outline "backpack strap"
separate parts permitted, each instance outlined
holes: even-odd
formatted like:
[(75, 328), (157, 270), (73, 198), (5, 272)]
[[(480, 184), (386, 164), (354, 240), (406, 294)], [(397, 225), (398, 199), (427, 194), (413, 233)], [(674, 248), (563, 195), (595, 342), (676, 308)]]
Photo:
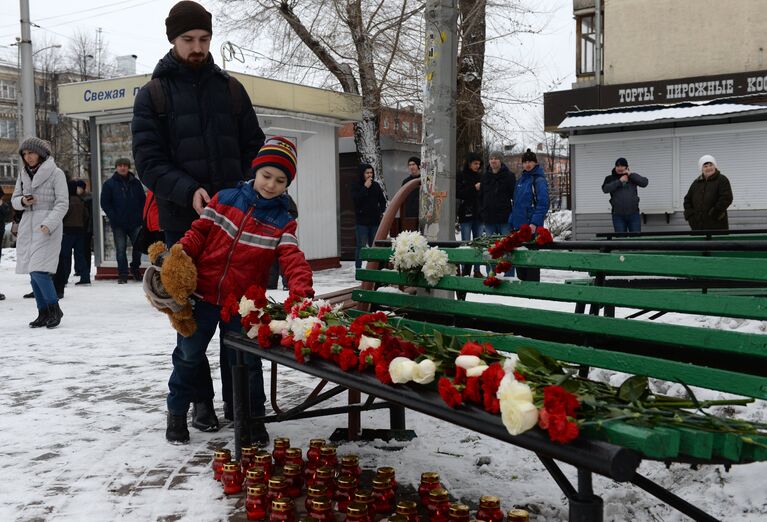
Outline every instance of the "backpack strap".
[(158, 115), (162, 118), (166, 117), (167, 106), (165, 93), (160, 78), (152, 78), (146, 85), (149, 91), (153, 107)]

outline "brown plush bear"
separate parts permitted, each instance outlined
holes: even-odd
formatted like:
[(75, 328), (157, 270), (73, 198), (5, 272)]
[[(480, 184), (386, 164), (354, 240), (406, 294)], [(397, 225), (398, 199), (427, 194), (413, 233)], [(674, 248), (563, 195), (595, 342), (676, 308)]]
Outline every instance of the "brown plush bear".
[(193, 315), (192, 303), (189, 297), (196, 287), (197, 279), (197, 270), (192, 260), (183, 250), (181, 244), (174, 244), (169, 251), (163, 242), (158, 241), (149, 246), (148, 253), (149, 259), (153, 266), (146, 270), (143, 281), (144, 289), (148, 300), (154, 307), (168, 315), (172, 326), (178, 333), (185, 337), (189, 337), (195, 332), (197, 327)]

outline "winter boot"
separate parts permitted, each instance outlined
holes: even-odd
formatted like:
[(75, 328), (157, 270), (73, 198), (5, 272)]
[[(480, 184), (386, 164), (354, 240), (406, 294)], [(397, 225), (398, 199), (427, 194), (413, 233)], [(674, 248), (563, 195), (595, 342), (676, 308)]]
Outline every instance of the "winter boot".
[(38, 317), (28, 324), (32, 328), (37, 328), (45, 326), (48, 319), (49, 311), (48, 307), (46, 307), (38, 310)]
[(189, 441), (189, 432), (187, 426), (187, 422), (186, 415), (173, 415), (169, 412), (167, 415), (166, 440), (172, 444), (187, 444)]
[(250, 442), (251, 444), (263, 447), (267, 446), (270, 440), (270, 437), (267, 431), (263, 422), (255, 421), (250, 421)]
[(63, 316), (63, 313), (58, 303), (54, 304), (48, 306), (48, 316), (46, 321), (45, 326), (50, 329), (57, 327), (60, 323)]
[(192, 426), (201, 431), (206, 432), (214, 432), (219, 430), (219, 422), (214, 409), (212, 400), (210, 401), (198, 402), (193, 404), (192, 411)]

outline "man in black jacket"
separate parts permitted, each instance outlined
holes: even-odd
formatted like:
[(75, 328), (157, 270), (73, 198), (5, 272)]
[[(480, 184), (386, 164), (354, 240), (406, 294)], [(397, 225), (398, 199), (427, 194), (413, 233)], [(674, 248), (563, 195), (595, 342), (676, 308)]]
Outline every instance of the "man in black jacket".
[(383, 215), (386, 209), (387, 202), (380, 184), (375, 181), (375, 173), (372, 165), (363, 163), (358, 166), (358, 178), (352, 186), (352, 196), (355, 209), (355, 229), (356, 233), (355, 268), (361, 268), (362, 262), (360, 255), (362, 246), (372, 246)]
[[(251, 162), (263, 145), (265, 137), (244, 87), (214, 64), (209, 51), (212, 33), (212, 16), (199, 4), (192, 1), (181, 1), (174, 5), (165, 21), (168, 40), (174, 45), (171, 51), (160, 60), (153, 73), (152, 80), (139, 91), (136, 97), (132, 122), (133, 150), (139, 177), (156, 196), (160, 227), (165, 233), (165, 241), (169, 246), (180, 239), (199, 215), (214, 194), (223, 189), (234, 187), (249, 175)], [(208, 359), (204, 357), (197, 370), (197, 382), (184, 384), (194, 388), (193, 426), (203, 431), (216, 431), (220, 426), (213, 407), (213, 388)], [(166, 438), (172, 443), (186, 443), (189, 439), (185, 415), (169, 414)], [(225, 349), (221, 346), (221, 371), (224, 391), (231, 390), (231, 374)], [(225, 395), (225, 417), (231, 418), (231, 397)], [(258, 423), (256, 437), (268, 440), (263, 424)], [(174, 360), (181, 356), (174, 352)]]
[(638, 187), (646, 187), (649, 183), (647, 178), (630, 171), (627, 160), (621, 157), (617, 159), (610, 175), (605, 178), (602, 187), (603, 192), (610, 195), (610, 201), (612, 208), (612, 217), (615, 232), (641, 232), (641, 222), (639, 204)]

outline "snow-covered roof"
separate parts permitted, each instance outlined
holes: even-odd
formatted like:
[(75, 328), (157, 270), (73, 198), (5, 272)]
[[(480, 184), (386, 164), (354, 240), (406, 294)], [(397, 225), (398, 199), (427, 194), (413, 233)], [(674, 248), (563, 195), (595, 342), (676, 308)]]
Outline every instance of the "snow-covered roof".
[(570, 112), (558, 127), (559, 130), (578, 130), (590, 128), (598, 128), (639, 125), (651, 123), (676, 122), (683, 120), (724, 118), (734, 114), (753, 113), (767, 113), (767, 106), (736, 103), (688, 102), (680, 104), (665, 106), (651, 106), (614, 109), (599, 111), (590, 110), (588, 111)]

